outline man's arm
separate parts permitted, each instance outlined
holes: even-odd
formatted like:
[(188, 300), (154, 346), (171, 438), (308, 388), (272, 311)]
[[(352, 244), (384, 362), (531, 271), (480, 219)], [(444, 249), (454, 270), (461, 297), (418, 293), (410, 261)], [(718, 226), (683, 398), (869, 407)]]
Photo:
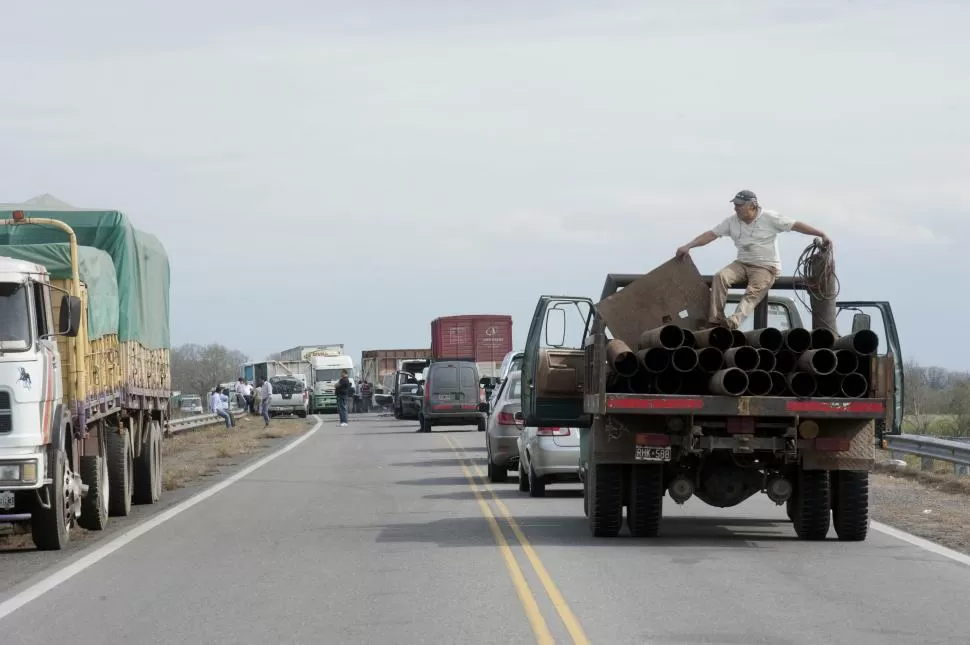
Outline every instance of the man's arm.
[(676, 257), (681, 258), (687, 255), (691, 249), (704, 246), (716, 240), (719, 236), (714, 232), (709, 230), (703, 233), (695, 238), (687, 244), (678, 248), (676, 252)]
[(818, 229), (806, 223), (796, 220), (792, 226), (791, 230), (804, 234), (821, 238), (824, 245), (827, 246), (831, 246), (831, 241), (825, 233)]

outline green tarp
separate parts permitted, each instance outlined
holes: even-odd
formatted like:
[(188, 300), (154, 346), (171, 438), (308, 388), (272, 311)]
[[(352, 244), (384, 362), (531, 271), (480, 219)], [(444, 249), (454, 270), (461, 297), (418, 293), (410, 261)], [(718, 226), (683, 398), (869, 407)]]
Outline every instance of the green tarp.
[[(14, 210), (23, 210), (27, 217), (47, 217), (65, 222), (75, 231), (79, 245), (93, 247), (107, 252), (114, 264), (120, 302), (118, 332), (121, 341), (136, 340), (151, 349), (170, 348), (169, 298), (170, 290), (170, 267), (167, 255), (159, 240), (153, 235), (136, 230), (123, 213), (117, 211), (76, 209), (45, 197), (20, 205), (0, 204), (0, 219), (10, 219)], [(65, 234), (61, 229), (45, 226), (17, 225), (0, 227), (0, 245), (44, 244), (65, 242)]]
[[(92, 340), (118, 332), (120, 304), (117, 279), (113, 262), (107, 253), (92, 247), (78, 246), (79, 273), (81, 280), (87, 285), (88, 297), (88, 337)], [(71, 279), (70, 245), (66, 243), (53, 243), (51, 244), (29, 244), (0, 247), (0, 255), (32, 262), (45, 266), (54, 279)], [(52, 292), (52, 299), (55, 303), (59, 302), (60, 296), (59, 292)]]

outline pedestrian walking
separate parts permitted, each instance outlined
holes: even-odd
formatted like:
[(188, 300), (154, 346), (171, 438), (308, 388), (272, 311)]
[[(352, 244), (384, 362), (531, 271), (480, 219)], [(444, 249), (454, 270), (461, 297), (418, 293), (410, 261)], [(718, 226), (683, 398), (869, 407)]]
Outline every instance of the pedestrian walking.
[(266, 379), (261, 376), (259, 380), (260, 384), (259, 392), (260, 402), (260, 410), (264, 421), (265, 427), (268, 427), (270, 423), (269, 409), (273, 390), (272, 384)]

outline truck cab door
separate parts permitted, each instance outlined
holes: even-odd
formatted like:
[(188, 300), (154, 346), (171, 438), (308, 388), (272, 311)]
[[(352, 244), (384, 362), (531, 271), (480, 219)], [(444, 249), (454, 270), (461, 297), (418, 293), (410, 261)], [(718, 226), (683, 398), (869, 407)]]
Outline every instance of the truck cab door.
[(590, 299), (564, 296), (542, 296), (537, 304), (527, 338), (522, 365), (522, 411), (526, 427), (589, 427), (591, 419), (584, 411), (583, 403), (585, 374), (585, 356), (584, 343), (594, 310), (594, 304)]
[(900, 435), (904, 413), (903, 409), (904, 393), (903, 361), (896, 324), (890, 303), (886, 301), (839, 301), (837, 305), (837, 325), (840, 335), (847, 335), (862, 329), (872, 329), (879, 337), (879, 347), (877, 351), (874, 372), (869, 376), (879, 396), (887, 398), (891, 402), (884, 425), (877, 423), (877, 438), (881, 439), (884, 434)]

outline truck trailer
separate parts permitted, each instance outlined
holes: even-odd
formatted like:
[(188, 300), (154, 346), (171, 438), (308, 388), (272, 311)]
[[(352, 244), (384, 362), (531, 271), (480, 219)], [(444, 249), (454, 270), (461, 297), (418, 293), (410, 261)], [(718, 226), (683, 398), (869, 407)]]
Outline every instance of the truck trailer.
[[(664, 495), (683, 505), (692, 496), (713, 507), (733, 507), (760, 491), (786, 510), (799, 539), (823, 540), (833, 525), (840, 541), (865, 540), (868, 526), (868, 476), (874, 464), (877, 422), (896, 432), (902, 418), (902, 359), (891, 304), (883, 301), (834, 302), (831, 280), (835, 270), (830, 248), (815, 245), (814, 259), (802, 277), (779, 277), (768, 297), (759, 304), (747, 331), (707, 325), (712, 276), (701, 276), (690, 259), (671, 260), (647, 275), (608, 275), (599, 303), (583, 297), (542, 296), (535, 309), (523, 358), (522, 422), (529, 427), (577, 428), (581, 439), (579, 474), (584, 486), (584, 508), (593, 537), (615, 537), (621, 532), (624, 506), (630, 535), (651, 538), (660, 532)], [(779, 296), (776, 290), (807, 291), (812, 313), (811, 327), (804, 327), (793, 299)], [(878, 351), (880, 336), (870, 329), (873, 312), (884, 322), (885, 354)], [(851, 330), (840, 336), (836, 324), (837, 312), (851, 314)]]
[(98, 531), (105, 527), (109, 516), (128, 516), (132, 502), (150, 504), (159, 500), (162, 492), (162, 434), (170, 413), (169, 260), (158, 238), (134, 228), (121, 212), (55, 208), (26, 204), (21, 208), (0, 207), (0, 268), (0, 311), (4, 336), (0, 343), (0, 522), (29, 524), (35, 545), (42, 550), (60, 550), (68, 544), (72, 525)]
[(361, 353), (361, 378), (366, 380), (375, 385), (375, 394), (383, 395), (392, 393), (384, 391), (384, 381), (386, 377), (400, 370), (402, 361), (406, 359), (429, 359), (431, 355), (430, 349), (390, 349), (366, 350)]
[(507, 315), (482, 314), (484, 315), (463, 315), (439, 317), (431, 322), (431, 351), (432, 361), (462, 361), (475, 362), (481, 377), (498, 378), (503, 358), (513, 349), (512, 340), (512, 317)]

